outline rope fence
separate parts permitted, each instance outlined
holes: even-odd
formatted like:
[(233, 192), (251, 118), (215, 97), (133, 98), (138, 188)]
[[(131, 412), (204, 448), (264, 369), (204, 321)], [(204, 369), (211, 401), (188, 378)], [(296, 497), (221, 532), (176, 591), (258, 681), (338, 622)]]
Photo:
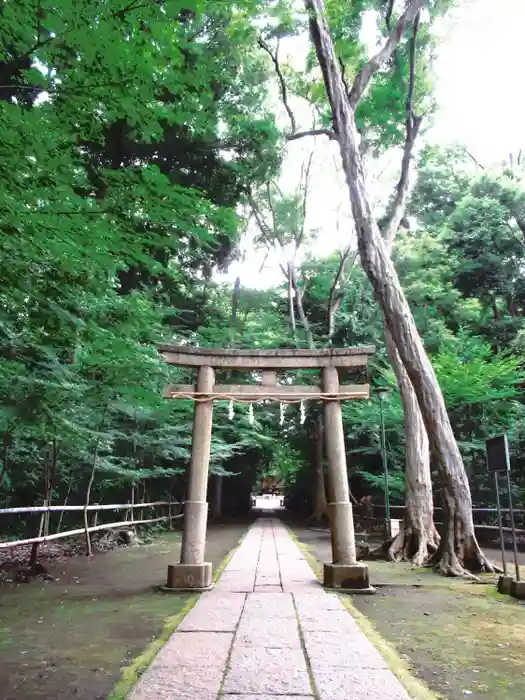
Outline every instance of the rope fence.
[[(74, 505), (70, 506), (65, 505), (4, 508), (0, 510), (0, 515), (22, 514), (26, 513), (39, 514), (68, 511), (85, 512), (89, 511), (94, 512), (113, 510), (113, 511), (126, 510), (131, 513), (131, 520), (125, 520), (97, 525), (97, 524), (67, 531), (41, 535), (26, 539), (12, 540), (0, 542), (0, 549), (6, 549), (23, 545), (36, 545), (60, 539), (84, 534), (90, 543), (90, 534), (94, 532), (135, 526), (145, 524), (150, 524), (168, 521), (170, 528), (173, 520), (183, 518), (183, 513), (171, 514), (172, 506), (184, 505), (175, 501), (157, 501), (147, 503), (112, 504), (79, 506)], [(151, 518), (133, 519), (133, 511), (137, 509), (155, 508), (167, 505), (169, 509), (167, 515)]]
[(175, 505), (180, 505), (179, 502), (158, 501), (147, 503), (109, 504), (99, 505), (95, 504), (86, 506), (81, 505), (75, 506), (60, 505), (52, 506), (17, 507), (0, 509), (0, 515), (5, 514), (40, 513), (70, 511), (90, 511), (113, 510), (132, 510), (140, 508)]

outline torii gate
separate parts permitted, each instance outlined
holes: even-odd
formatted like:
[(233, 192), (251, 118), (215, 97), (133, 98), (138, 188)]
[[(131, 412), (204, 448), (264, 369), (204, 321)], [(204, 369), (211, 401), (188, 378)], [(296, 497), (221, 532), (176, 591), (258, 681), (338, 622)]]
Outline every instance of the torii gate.
[[(204, 561), (208, 508), (207, 489), (212, 429), (213, 399), (246, 401), (277, 400), (284, 403), (301, 400), (322, 400), (324, 405), (325, 442), (328, 466), (329, 492), (328, 508), (331, 534), (332, 564), (324, 564), (324, 585), (331, 588), (365, 589), (369, 587), (367, 566), (357, 563), (352, 508), (349, 495), (342, 416), (340, 401), (350, 399), (369, 399), (370, 389), (368, 384), (340, 385), (338, 369), (366, 369), (368, 357), (376, 352), (373, 347), (313, 350), (282, 349), (262, 350), (196, 348), (188, 346), (160, 345), (159, 350), (168, 364), (197, 368), (196, 385), (168, 385), (165, 389), (165, 398), (192, 398), (195, 402), (190, 472), (187, 496), (184, 507), (184, 525), (180, 563), (168, 566), (167, 589), (182, 590), (205, 590), (212, 586), (212, 564)], [(322, 381), (321, 386), (278, 384), (278, 371), (320, 368)], [(223, 385), (215, 383), (215, 369), (255, 372), (263, 378), (260, 384)]]

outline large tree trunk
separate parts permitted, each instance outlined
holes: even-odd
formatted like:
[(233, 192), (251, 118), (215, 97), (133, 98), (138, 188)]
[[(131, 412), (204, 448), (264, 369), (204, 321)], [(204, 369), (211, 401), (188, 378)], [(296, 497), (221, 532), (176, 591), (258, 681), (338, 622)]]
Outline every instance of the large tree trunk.
[[(393, 338), (401, 360), (413, 385), (429, 439), (431, 449), (438, 462), (444, 491), (445, 511), (445, 535), (442, 542), (441, 571), (449, 575), (466, 575), (468, 569), (495, 570), (480, 548), (475, 535), (472, 513), (472, 501), (467, 477), (446, 409), (445, 403), (435, 373), (422, 344), (409, 306), (371, 210), (365, 183), (363, 164), (359, 151), (358, 138), (351, 101), (355, 105), (374, 72), (388, 59), (409, 23), (424, 3), (414, 1), (405, 12), (388, 42), (391, 51), (382, 50), (375, 59), (360, 70), (349, 97), (341, 74), (341, 70), (324, 15), (323, 0), (305, 0), (310, 17), (310, 29), (332, 110), (333, 121), (338, 139), (355, 225), (361, 263), (373, 287), (375, 296), (382, 310), (387, 327)], [(402, 18), (405, 26), (399, 25)]]
[(398, 534), (392, 543), (388, 553), (392, 561), (411, 560), (414, 566), (423, 567), (438, 550), (440, 537), (434, 525), (433, 512), (433, 498), (430, 465), (429, 442), (415, 393), (398, 353), (391, 335), (385, 326), (384, 332), (386, 345), (390, 362), (395, 373), (400, 393), (404, 415), (405, 451), (405, 479), (406, 487), (405, 502), (406, 508), (405, 515)]
[(322, 418), (320, 415), (316, 420), (314, 429), (313, 442), (313, 464), (314, 470), (313, 493), (313, 511), (310, 519), (321, 522), (328, 517), (328, 513), (324, 469), (324, 452), (323, 423)]

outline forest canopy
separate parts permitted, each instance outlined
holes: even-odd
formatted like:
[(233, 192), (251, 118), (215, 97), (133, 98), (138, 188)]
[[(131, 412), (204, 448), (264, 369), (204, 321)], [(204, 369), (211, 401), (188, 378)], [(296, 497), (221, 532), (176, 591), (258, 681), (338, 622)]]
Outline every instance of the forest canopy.
[[(5, 507), (71, 499), (82, 504), (93, 473), (92, 501), (126, 500), (137, 483), (152, 496), (183, 498), (191, 444), (192, 402), (163, 400), (164, 384), (188, 379), (188, 373), (167, 367), (156, 349), (160, 342), (247, 348), (377, 346), (371, 369), (371, 384), (390, 388), (384, 405), (392, 503), (403, 504), (407, 493), (406, 402), (400, 394), (377, 285), (372, 279), (346, 192), (342, 124), (315, 36), (319, 2), (187, 0), (157, 2), (24, 0), (2, 4), (0, 28), (0, 398), (0, 500)], [(396, 162), (395, 175), (379, 182), (372, 212), (440, 386), (475, 505), (494, 506), (493, 485), (485, 469), (484, 439), (506, 430), (509, 438), (518, 500), (524, 500), (523, 351), (525, 344), (525, 163), (520, 150), (499, 165), (479, 164), (462, 144), (447, 146), (433, 144), (428, 132), (436, 107), (433, 90), (434, 24), (450, 7), (449, 1), (396, 3), (379, 0), (326, 0), (323, 14), (331, 38), (370, 186), (385, 154)], [(211, 473), (225, 482), (224, 505), (234, 511), (249, 506), (250, 489), (265, 476), (272, 476), (286, 484), (290, 508), (323, 518), (324, 473), (319, 405), (308, 404), (304, 423), (298, 407), (288, 407), (281, 425), (278, 405), (256, 405), (252, 424), (246, 406), (237, 405), (231, 421), (226, 402), (215, 403)], [(379, 404), (376, 399), (343, 406), (349, 482), (353, 495), (383, 502)], [(342, 212), (331, 214), (338, 230), (319, 230), (311, 209), (325, 168), (330, 168), (341, 189)], [(256, 250), (261, 264), (278, 261), (274, 283), (263, 290), (249, 274), (233, 285), (223, 275), (246, 247)], [(373, 52), (363, 33), (364, 18), (373, 19), (379, 47), (397, 41), (374, 74), (367, 77)], [(440, 460), (431, 436), (428, 462), (430, 497), (440, 503)], [(430, 557), (439, 543), (404, 543), (396, 555)]]

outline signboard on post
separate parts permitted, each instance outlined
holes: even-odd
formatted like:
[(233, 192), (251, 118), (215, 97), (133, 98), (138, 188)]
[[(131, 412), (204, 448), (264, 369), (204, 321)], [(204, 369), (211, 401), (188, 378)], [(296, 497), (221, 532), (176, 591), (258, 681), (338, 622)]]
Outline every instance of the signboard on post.
[(516, 575), (516, 581), (520, 581), (520, 575), (512, 498), (512, 488), (510, 474), (510, 462), (507, 435), (503, 434), (486, 440), (486, 445), (487, 465), (489, 472), (494, 473), (500, 535), (500, 542), (503, 570), (504, 576), (499, 578), (498, 589), (501, 592), (511, 592), (508, 590), (511, 580), (507, 574), (507, 568), (505, 558), (505, 549), (503, 525), (499, 489), (499, 473), (502, 472), (506, 474), (512, 535), (513, 541), (514, 559)]
[(487, 464), (489, 472), (505, 472), (510, 471), (510, 463), (507, 436), (508, 435), (504, 434), (503, 435), (492, 438), (486, 440), (486, 444)]

